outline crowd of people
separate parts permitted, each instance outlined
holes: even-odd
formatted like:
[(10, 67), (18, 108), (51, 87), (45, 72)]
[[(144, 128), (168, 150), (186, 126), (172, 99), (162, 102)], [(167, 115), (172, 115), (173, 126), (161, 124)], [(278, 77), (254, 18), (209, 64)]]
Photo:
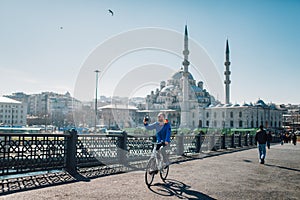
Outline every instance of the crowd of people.
[(289, 132), (284, 132), (286, 133), (282, 133), (281, 136), (281, 145), (283, 145), (285, 143), (293, 143), (295, 146), (297, 142), (297, 135), (295, 133)]

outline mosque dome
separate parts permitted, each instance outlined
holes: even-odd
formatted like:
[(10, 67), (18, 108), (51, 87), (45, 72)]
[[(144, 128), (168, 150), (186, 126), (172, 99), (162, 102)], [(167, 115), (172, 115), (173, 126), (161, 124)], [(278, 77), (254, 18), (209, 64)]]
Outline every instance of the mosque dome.
[(256, 103), (256, 107), (257, 106), (267, 107), (267, 106), (264, 101), (260, 99), (260, 101), (259, 99)]
[[(173, 73), (172, 79), (181, 79), (183, 75), (183, 71), (181, 70), (179, 71), (174, 74)], [(194, 79), (191, 73), (189, 71), (188, 73), (188, 79), (194, 80)]]
[(194, 85), (191, 86), (192, 91), (196, 92), (194, 93), (202, 92), (202, 89)]

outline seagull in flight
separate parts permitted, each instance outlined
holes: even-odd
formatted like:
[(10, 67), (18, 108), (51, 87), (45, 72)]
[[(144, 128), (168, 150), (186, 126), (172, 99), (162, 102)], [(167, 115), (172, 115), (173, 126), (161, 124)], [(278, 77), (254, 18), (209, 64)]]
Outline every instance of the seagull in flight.
[(114, 12), (110, 9), (108, 10), (112, 17), (114, 14)]

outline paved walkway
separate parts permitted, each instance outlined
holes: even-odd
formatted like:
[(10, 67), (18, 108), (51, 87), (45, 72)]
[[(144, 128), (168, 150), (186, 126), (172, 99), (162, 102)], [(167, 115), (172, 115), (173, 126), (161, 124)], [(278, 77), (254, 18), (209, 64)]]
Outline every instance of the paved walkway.
[(272, 146), (267, 152), (266, 164), (262, 165), (258, 163), (257, 152), (257, 148), (231, 153), (226, 153), (209, 157), (196, 159), (189, 161), (176, 163), (171, 165), (169, 177), (165, 183), (160, 180), (158, 175), (154, 180), (154, 185), (149, 188), (144, 184), (144, 171), (139, 171), (108, 176), (92, 179), (87, 182), (82, 181), (15, 193), (0, 197), (0, 199), (32, 200), (45, 199), (106, 199), (231, 199), (300, 199), (300, 145), (284, 144), (283, 146), (279, 145)]

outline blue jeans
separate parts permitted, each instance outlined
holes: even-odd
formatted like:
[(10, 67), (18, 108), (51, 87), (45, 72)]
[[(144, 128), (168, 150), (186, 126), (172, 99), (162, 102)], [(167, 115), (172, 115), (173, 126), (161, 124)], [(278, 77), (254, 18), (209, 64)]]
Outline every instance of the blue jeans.
[(266, 144), (258, 144), (259, 158), (260, 159), (265, 159), (266, 155)]

